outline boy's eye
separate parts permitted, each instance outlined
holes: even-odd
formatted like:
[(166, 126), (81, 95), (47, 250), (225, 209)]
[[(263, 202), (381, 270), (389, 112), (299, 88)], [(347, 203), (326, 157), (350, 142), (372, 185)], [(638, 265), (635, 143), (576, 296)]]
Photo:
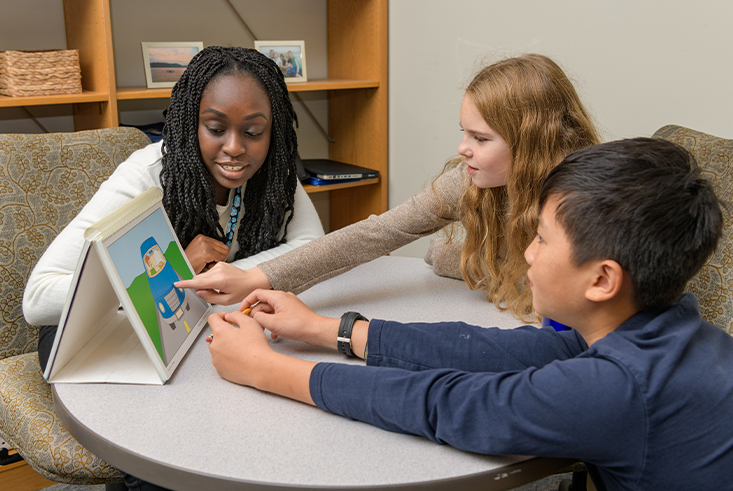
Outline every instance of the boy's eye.
[(540, 243), (543, 242), (544, 242), (542, 237), (538, 234), (536, 234), (536, 236), (537, 238)]

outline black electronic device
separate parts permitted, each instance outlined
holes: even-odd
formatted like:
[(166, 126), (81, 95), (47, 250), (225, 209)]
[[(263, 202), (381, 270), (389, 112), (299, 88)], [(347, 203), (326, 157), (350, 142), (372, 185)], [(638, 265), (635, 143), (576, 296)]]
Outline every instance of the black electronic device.
[(343, 180), (366, 179), (379, 177), (380, 173), (376, 170), (328, 159), (303, 159), (302, 162), (305, 169), (311, 177), (314, 177), (319, 179), (328, 181), (333, 180)]

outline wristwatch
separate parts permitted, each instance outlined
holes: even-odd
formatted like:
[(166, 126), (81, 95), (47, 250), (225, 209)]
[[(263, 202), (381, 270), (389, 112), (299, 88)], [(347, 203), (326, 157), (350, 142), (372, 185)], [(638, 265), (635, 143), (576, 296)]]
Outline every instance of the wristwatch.
[(342, 315), (337, 338), (338, 352), (346, 356), (355, 356), (351, 346), (351, 335), (355, 321), (360, 320), (367, 321), (369, 320), (359, 313), (350, 311), (345, 313)]

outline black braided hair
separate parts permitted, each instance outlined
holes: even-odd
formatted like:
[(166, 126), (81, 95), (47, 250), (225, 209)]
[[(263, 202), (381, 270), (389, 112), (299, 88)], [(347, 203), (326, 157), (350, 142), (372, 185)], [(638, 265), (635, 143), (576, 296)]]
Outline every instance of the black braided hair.
[(226, 75), (239, 74), (251, 76), (268, 94), (272, 111), (271, 140), (266, 160), (260, 168), (247, 182), (237, 236), (239, 247), (235, 259), (243, 258), (274, 247), (286, 241), (287, 227), (293, 216), (294, 200), (297, 183), (296, 167), (297, 141), (294, 125), (297, 121), (282, 73), (274, 62), (256, 50), (236, 47), (210, 46), (199, 52), (192, 60), (173, 89), (163, 132), (161, 184), (163, 189), (163, 204), (181, 244), (185, 248), (199, 233), (226, 242), (217, 211), (213, 181), (202, 160), (198, 138), (198, 118), (200, 102), (204, 89), (214, 78)]

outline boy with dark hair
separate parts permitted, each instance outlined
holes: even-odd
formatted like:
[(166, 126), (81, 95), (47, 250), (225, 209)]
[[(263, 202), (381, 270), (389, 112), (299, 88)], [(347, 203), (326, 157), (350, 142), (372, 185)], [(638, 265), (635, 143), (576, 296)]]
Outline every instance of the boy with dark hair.
[[(309, 310), (292, 294), (258, 290), (243, 300), (243, 308), (260, 301), (251, 318), (239, 312), (210, 316), (212, 360), (219, 374), (228, 380), (289, 397), (390, 430), (420, 435), (465, 450), (489, 454), (522, 454), (583, 459), (597, 489), (733, 489), (733, 427), (728, 420), (733, 412), (733, 338), (699, 317), (696, 299), (683, 288), (717, 246), (723, 221), (720, 203), (686, 151), (664, 140), (636, 139), (601, 144), (572, 153), (548, 176), (541, 195), (538, 234), (525, 253), (536, 312), (575, 328), (571, 332), (525, 326), (512, 330), (486, 329), (461, 323), (403, 324), (379, 320), (327, 319)], [(340, 349), (367, 359), (368, 367), (338, 364), (316, 364), (272, 352), (261, 328), (268, 328), (274, 335)]]

